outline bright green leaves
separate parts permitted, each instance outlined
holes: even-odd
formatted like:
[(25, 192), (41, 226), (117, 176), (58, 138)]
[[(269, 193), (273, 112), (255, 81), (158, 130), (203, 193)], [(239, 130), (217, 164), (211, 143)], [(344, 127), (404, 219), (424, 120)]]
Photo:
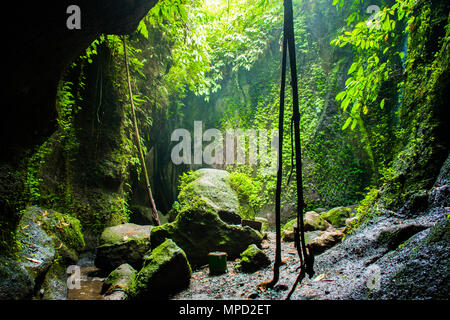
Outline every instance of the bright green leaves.
[(342, 130), (344, 130), (349, 126), (352, 121), (352, 118), (350, 117), (348, 117), (345, 123), (342, 128)]
[(280, 24), (281, 0), (247, 0), (221, 1), (183, 0), (163, 0), (158, 2), (140, 23), (137, 31), (143, 38), (148, 39), (149, 35), (149, 27), (160, 29), (171, 44), (171, 67), (164, 78), (171, 92), (183, 96), (188, 90), (207, 99), (210, 94), (218, 90), (224, 73), (230, 66), (234, 72), (241, 68), (249, 70), (265, 50), (270, 39), (270, 32), (275, 24)]
[(358, 64), (359, 63), (356, 62), (352, 63), (352, 64), (348, 71), (348, 74), (350, 74), (354, 72), (358, 66)]
[(344, 0), (333, 0), (332, 5), (338, 7), (343, 7), (344, 3)]
[(140, 32), (140, 34), (144, 36), (144, 38), (148, 39), (148, 31), (144, 18), (139, 24), (138, 28), (138, 32)]
[[(351, 46), (355, 54), (355, 58), (348, 70), (349, 77), (345, 84), (345, 89), (336, 96), (336, 101), (340, 101), (343, 112), (349, 112), (349, 117), (342, 127), (342, 129), (350, 128), (354, 129), (361, 121), (361, 112), (366, 115), (369, 111), (371, 106), (377, 101), (379, 92), (383, 82), (388, 80), (393, 72), (394, 64), (389, 58), (396, 54), (400, 59), (404, 59), (404, 52), (394, 52), (395, 42), (396, 37), (400, 36), (396, 28), (397, 22), (409, 16), (412, 6), (413, 0), (396, 0), (395, 4), (391, 7), (386, 7), (370, 17), (370, 22), (362, 21), (358, 22), (351, 31), (345, 31), (335, 39), (331, 41), (331, 44), (337, 47)], [(350, 21), (355, 21), (359, 14), (352, 14)], [(385, 102), (384, 98), (380, 103), (380, 108), (384, 108)], [(332, 4), (336, 5), (339, 1), (335, 0)], [(349, 110), (350, 105), (353, 107)]]
[(385, 99), (381, 99), (383, 100), (380, 102), (380, 108), (383, 109), (384, 109), (385, 101)]

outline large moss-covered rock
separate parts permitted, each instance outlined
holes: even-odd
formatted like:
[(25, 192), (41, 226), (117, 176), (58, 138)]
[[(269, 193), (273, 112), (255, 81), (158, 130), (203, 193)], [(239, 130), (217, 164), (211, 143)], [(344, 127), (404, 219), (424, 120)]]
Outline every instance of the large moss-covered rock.
[(335, 226), (344, 226), (345, 224), (345, 220), (350, 217), (351, 209), (346, 207), (336, 207), (322, 214), (321, 217), (323, 218)]
[(115, 291), (121, 291), (126, 294), (130, 289), (132, 285), (133, 280), (135, 277), (137, 272), (133, 267), (128, 264), (122, 264), (108, 275), (103, 284), (102, 291), (108, 295), (112, 294)]
[(201, 199), (193, 199), (190, 204), (185, 206), (179, 214), (174, 222), (152, 228), (151, 237), (151, 245), (153, 249), (169, 238), (173, 240), (183, 249), (187, 256), (189, 261), (193, 267), (198, 267), (207, 264), (207, 256), (209, 252), (218, 251), (227, 252), (229, 259), (234, 259), (251, 244), (260, 244), (262, 240), (262, 235), (257, 231), (247, 226), (230, 225), (222, 221), (217, 214), (206, 202)]
[[(331, 225), (317, 213), (313, 211), (307, 211), (304, 216), (304, 226), (305, 232), (320, 231), (327, 230)], [(297, 224), (297, 220), (296, 218), (289, 221), (282, 227), (281, 232), (282, 239), (285, 241), (293, 241), (293, 234), (294, 228)]]
[(309, 211), (305, 213), (304, 218), (304, 225), (305, 231), (325, 230), (330, 227), (329, 223), (324, 219), (317, 213), (313, 211)]
[(20, 300), (27, 299), (32, 297), (35, 283), (33, 278), (25, 267), (18, 260), (1, 255), (0, 256), (0, 300)]
[(137, 269), (141, 267), (144, 255), (150, 248), (150, 233), (152, 226), (148, 225), (142, 226), (130, 223), (119, 225), (116, 226), (105, 228), (100, 238), (100, 241), (95, 260), (95, 265), (99, 268), (106, 270), (111, 271), (123, 264), (127, 263)]
[(268, 266), (271, 262), (270, 260), (264, 252), (255, 245), (251, 244), (245, 251), (241, 253), (241, 260), (237, 266), (236, 264), (236, 268), (242, 271), (247, 273), (251, 273)]
[(65, 293), (66, 275), (64, 271), (67, 266), (76, 263), (78, 259), (78, 254), (84, 247), (84, 241), (79, 220), (73, 217), (51, 210), (47, 210), (37, 207), (28, 207), (22, 214), (17, 230), (17, 239), (20, 244), (20, 250), (10, 257), (0, 256), (1, 263), (0, 272), (0, 298), (11, 299), (20, 299), (31, 298), (34, 292), (40, 292), (39, 298), (50, 299), (64, 299)]
[(65, 281), (67, 278), (67, 265), (59, 263), (54, 263), (49, 269), (46, 274), (43, 282), (39, 291), (39, 298), (46, 300), (62, 300), (66, 299), (67, 295), (67, 281)]
[(153, 250), (145, 257), (144, 266), (137, 274), (133, 281), (130, 291), (131, 297), (136, 299), (163, 298), (170, 294), (175, 292), (188, 286), (189, 284), (192, 271), (184, 251), (179, 247), (171, 239), (167, 239), (160, 245)]
[(205, 201), (207, 207), (212, 209), (219, 214), (220, 218), (225, 222), (235, 224), (239, 224), (241, 219), (239, 212), (239, 201), (236, 193), (231, 186), (229, 178), (230, 175), (227, 171), (215, 169), (208, 169), (206, 168), (195, 171), (192, 175), (193, 180), (186, 185), (180, 192), (178, 197), (178, 201), (182, 206), (192, 201), (192, 199), (199, 198)]

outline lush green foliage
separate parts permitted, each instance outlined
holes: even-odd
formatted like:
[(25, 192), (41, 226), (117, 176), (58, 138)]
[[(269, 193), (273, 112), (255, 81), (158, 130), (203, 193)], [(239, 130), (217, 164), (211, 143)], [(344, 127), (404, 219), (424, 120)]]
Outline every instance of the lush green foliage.
[[(413, 1), (405, 0), (399, 0), (391, 7), (386, 7), (370, 18), (374, 20), (360, 21), (354, 26), (352, 31), (347, 31), (331, 42), (333, 45), (341, 47), (348, 45), (352, 47), (355, 53), (354, 61), (348, 71), (349, 77), (345, 84), (345, 90), (336, 95), (336, 100), (341, 101), (341, 107), (345, 113), (349, 107), (351, 107), (348, 112), (349, 116), (344, 124), (343, 129), (349, 126), (353, 130), (358, 124), (362, 131), (364, 126), (360, 113), (367, 114), (369, 110), (369, 106), (374, 104), (377, 100), (381, 86), (394, 72), (395, 65), (391, 60), (391, 52), (396, 50), (396, 38), (400, 37), (405, 33), (405, 29), (400, 26), (396, 28), (403, 20), (408, 18), (411, 12)], [(347, 21), (350, 23), (357, 19), (358, 15), (351, 15)], [(396, 53), (402, 60), (405, 56), (405, 52), (401, 51)], [(382, 110), (385, 104), (385, 98), (378, 103)], [(414, 17), (408, 20), (408, 27), (413, 23)], [(401, 88), (404, 82), (400, 82), (397, 87)]]
[(233, 172), (229, 178), (232, 188), (236, 191), (240, 205), (240, 211), (241, 215), (247, 219), (254, 219), (259, 211), (263, 202), (263, 200), (260, 195), (261, 193), (261, 182), (255, 181), (249, 176), (243, 173), (237, 172)]

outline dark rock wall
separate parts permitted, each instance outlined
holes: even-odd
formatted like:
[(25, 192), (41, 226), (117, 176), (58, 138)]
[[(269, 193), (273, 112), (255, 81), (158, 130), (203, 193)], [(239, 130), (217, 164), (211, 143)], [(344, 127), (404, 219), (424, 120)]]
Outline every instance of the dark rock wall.
[[(158, 0), (123, 0), (119, 1), (99, 0), (89, 0), (69, 1), (65, 0), (48, 3), (38, 2), (16, 3), (3, 11), (8, 18), (2, 20), (4, 33), (3, 41), (7, 48), (4, 52), (4, 77), (7, 81), (3, 88), (3, 111), (0, 124), (3, 143), (1, 158), (9, 160), (18, 155), (23, 149), (42, 142), (55, 130), (55, 98), (57, 84), (65, 67), (72, 61), (101, 34), (126, 34), (132, 32), (140, 21)], [(65, 22), (69, 16), (66, 12), (68, 5), (78, 5), (81, 10), (81, 30), (68, 30)]]

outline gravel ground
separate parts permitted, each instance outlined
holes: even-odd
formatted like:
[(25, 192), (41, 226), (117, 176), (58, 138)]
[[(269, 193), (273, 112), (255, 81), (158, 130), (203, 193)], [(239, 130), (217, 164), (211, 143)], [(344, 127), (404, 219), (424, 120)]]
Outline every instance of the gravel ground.
[(282, 242), (282, 259), (283, 263), (280, 269), (280, 278), (277, 285), (272, 289), (263, 292), (257, 287), (261, 282), (270, 280), (273, 276), (273, 262), (275, 255), (275, 232), (268, 232), (267, 240), (264, 240), (262, 244), (263, 250), (272, 261), (272, 265), (253, 273), (244, 273), (236, 271), (234, 267), (238, 262), (238, 260), (227, 262), (228, 272), (218, 276), (210, 276), (208, 266), (203, 267), (193, 273), (189, 287), (173, 296), (172, 299), (182, 299), (209, 300), (220, 299), (224, 300), (231, 299), (249, 299), (280, 300), (285, 299), (295, 280), (298, 274), (296, 270), (299, 265), (299, 260), (295, 249), (293, 243), (288, 243)]

